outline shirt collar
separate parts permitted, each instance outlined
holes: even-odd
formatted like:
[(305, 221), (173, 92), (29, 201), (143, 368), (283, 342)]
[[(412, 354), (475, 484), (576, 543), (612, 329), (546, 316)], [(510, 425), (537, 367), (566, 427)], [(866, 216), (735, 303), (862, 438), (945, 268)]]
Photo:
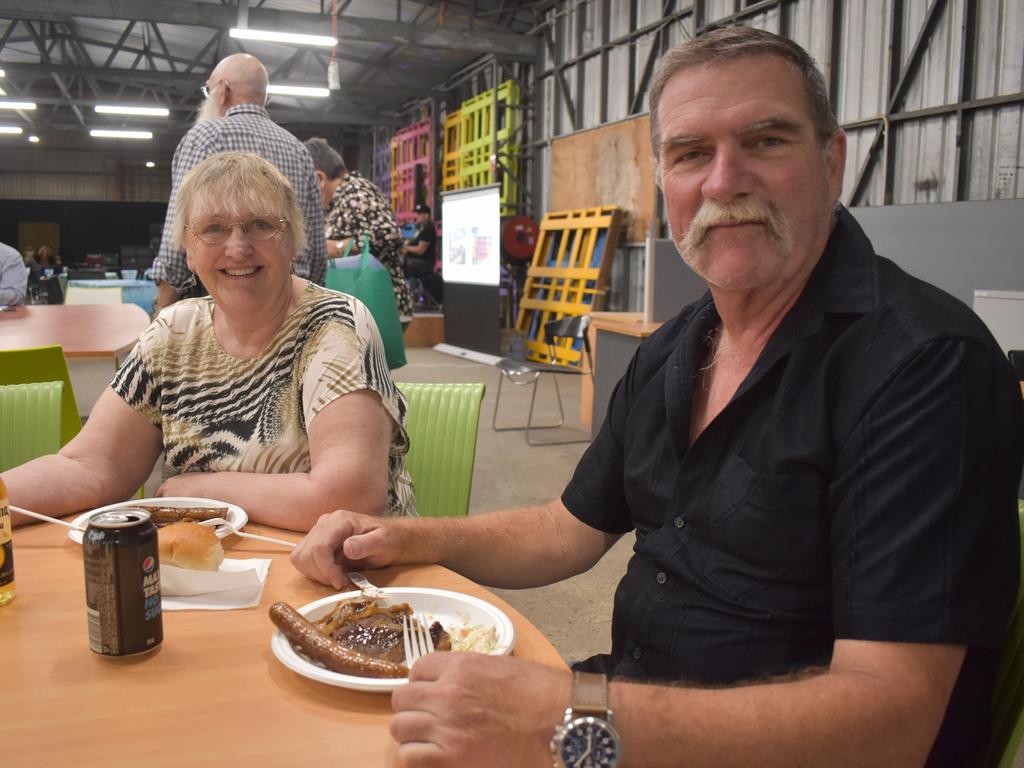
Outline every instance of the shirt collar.
[(780, 359), (791, 352), (800, 341), (813, 335), (822, 328), (826, 314), (863, 314), (869, 312), (877, 303), (874, 251), (870, 242), (854, 218), (845, 207), (839, 206), (836, 212), (836, 221), (823, 253), (796, 303), (776, 330), (737, 393), (742, 394), (751, 387)]
[(252, 103), (239, 104), (232, 107), (225, 113), (225, 117), (229, 117), (238, 114), (257, 114), (269, 118), (269, 114), (263, 106)]
[(841, 314), (870, 312), (877, 302), (875, 287), (875, 263), (873, 246), (855, 219), (845, 207), (837, 206), (836, 221), (822, 256), (810, 278), (799, 302), (814, 305), (819, 312)]

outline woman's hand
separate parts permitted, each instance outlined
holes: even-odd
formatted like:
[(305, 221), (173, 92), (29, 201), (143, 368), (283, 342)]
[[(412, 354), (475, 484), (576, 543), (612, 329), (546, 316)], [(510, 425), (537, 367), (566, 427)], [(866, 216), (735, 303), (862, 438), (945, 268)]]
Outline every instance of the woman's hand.
[(203, 497), (207, 496), (201, 488), (202, 482), (207, 473), (197, 472), (193, 473), (184, 473), (170, 477), (163, 481), (156, 492), (156, 497)]

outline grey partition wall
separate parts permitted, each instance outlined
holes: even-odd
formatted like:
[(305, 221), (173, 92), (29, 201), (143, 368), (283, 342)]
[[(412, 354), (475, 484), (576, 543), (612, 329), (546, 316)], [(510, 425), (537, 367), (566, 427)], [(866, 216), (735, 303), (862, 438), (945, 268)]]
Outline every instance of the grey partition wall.
[(701, 297), (707, 289), (706, 283), (686, 264), (672, 240), (647, 238), (646, 246), (644, 308), (644, 322), (665, 322), (679, 312), (681, 308)]
[(876, 252), (893, 260), (908, 272), (941, 288), (971, 307), (975, 290), (1024, 290), (1024, 200), (991, 200), (934, 204), (852, 208), (852, 212), (873, 242)]

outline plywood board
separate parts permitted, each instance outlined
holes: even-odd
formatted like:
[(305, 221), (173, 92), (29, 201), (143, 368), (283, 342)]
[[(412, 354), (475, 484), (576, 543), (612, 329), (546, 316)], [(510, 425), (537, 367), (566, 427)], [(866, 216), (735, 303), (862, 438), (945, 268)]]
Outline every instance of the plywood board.
[(614, 205), (623, 208), (626, 213), (625, 241), (640, 242), (645, 240), (657, 209), (657, 193), (651, 156), (649, 132), (650, 128), (649, 116), (643, 116), (580, 132), (552, 140), (551, 211), (560, 211)]

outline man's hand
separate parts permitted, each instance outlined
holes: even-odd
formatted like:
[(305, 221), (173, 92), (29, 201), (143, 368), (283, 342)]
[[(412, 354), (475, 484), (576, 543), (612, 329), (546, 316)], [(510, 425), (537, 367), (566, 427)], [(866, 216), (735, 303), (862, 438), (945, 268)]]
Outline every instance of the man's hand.
[(153, 308), (152, 317), (156, 317), (161, 310), (177, 302), (179, 298), (177, 291), (173, 286), (163, 281), (157, 281), (157, 296)]
[(396, 689), (392, 695), (392, 705), (396, 712), (390, 723), (390, 734), (398, 741), (401, 764), (410, 768), (441, 766), (533, 767), (551, 765), (550, 741), (556, 725), (562, 722), (571, 697), (571, 678), (568, 672), (503, 656), (451, 652), (430, 654), (418, 660), (411, 671), (409, 684)]
[(321, 516), (289, 557), (293, 566), (310, 579), (341, 589), (348, 583), (342, 566), (376, 568), (383, 567), (397, 562), (401, 552), (399, 537), (393, 532), (394, 523), (389, 520), (344, 510), (340, 510)]

